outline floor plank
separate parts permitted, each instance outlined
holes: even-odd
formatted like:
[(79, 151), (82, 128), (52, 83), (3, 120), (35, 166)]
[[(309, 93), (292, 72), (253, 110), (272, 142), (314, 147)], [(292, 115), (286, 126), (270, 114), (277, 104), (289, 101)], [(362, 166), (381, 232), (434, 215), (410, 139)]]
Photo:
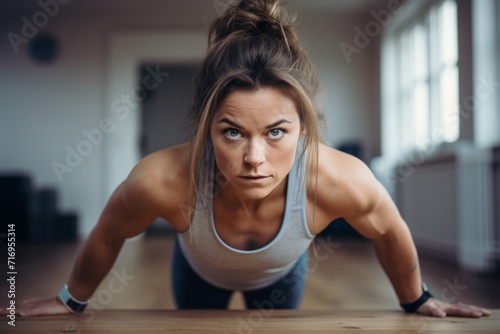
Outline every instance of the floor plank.
[[(495, 310), (491, 317), (480, 319), (448, 318), (439, 319), (408, 315), (397, 311), (367, 310), (347, 311), (315, 310), (276, 310), (265, 312), (258, 310), (222, 311), (130, 310), (115, 311), (108, 310), (96, 315), (79, 315), (55, 316), (40, 318), (22, 318), (16, 322), (16, 329), (20, 329), (25, 333), (91, 333), (95, 334), (132, 333), (206, 333), (270, 333), (274, 334), (289, 333), (409, 333), (497, 333), (500, 326), (500, 310)], [(0, 331), (5, 332), (9, 330), (7, 325), (0, 323)]]

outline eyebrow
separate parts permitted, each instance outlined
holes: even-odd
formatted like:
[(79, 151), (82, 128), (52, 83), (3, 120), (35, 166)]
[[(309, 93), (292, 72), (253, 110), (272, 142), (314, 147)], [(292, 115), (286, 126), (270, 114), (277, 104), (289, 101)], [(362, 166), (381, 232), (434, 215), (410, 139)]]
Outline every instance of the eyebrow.
[[(288, 120), (284, 119), (282, 119), (266, 126), (265, 127), (266, 129), (270, 129), (275, 127), (283, 123), (287, 123), (291, 124), (292, 122)], [(226, 118), (224, 118), (217, 123), (227, 123), (236, 128), (242, 129), (244, 127)]]

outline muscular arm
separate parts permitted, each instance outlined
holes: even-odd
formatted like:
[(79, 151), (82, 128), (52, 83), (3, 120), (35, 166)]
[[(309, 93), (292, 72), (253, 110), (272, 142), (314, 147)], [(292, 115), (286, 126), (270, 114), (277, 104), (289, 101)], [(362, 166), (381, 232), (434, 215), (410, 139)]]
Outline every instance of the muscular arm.
[[(415, 301), (422, 295), (421, 276), (416, 248), (407, 225), (387, 192), (376, 179), (366, 165), (354, 158), (340, 152), (322, 147), (320, 152), (319, 169), (319, 183), (324, 187), (318, 189), (318, 202), (323, 217), (334, 218), (343, 217), (360, 233), (373, 241), (379, 261), (390, 280), (401, 303), (411, 303)], [(465, 304), (451, 304), (432, 298), (418, 308), (418, 313), (440, 317), (448, 315), (474, 317), (488, 316), (490, 312), (484, 308)]]
[(318, 205), (324, 221), (329, 223), (335, 218), (342, 217), (346, 219), (353, 228), (366, 237), (373, 240), (379, 260), (390, 280), (400, 301), (404, 303), (416, 300), (422, 294), (420, 273), (416, 249), (408, 228), (389, 195), (364, 163), (354, 157), (321, 145), (319, 160), (319, 177), (318, 184), (322, 185), (318, 190)]
[(157, 216), (152, 212), (147, 212), (148, 208), (146, 204), (140, 205), (127, 205), (127, 196), (129, 200), (137, 197), (141, 194), (132, 194), (136, 191), (140, 191), (139, 186), (126, 184), (127, 180), (117, 188), (111, 197), (102, 213), (98, 223), (92, 231), (85, 243), (76, 260), (68, 282), (68, 288), (71, 294), (76, 298), (80, 300), (88, 300), (92, 294), (111, 268), (115, 261), (126, 239), (137, 235), (144, 231)]
[[(179, 217), (179, 204), (185, 199), (186, 179), (185, 174), (188, 148), (184, 145), (158, 152), (147, 157), (138, 164), (123, 183), (113, 193), (105, 207), (95, 227), (79, 252), (68, 282), (68, 289), (72, 296), (79, 300), (88, 300), (112, 267), (126, 239), (140, 234), (159, 216), (170, 222), (176, 230), (185, 229), (186, 222)], [(31, 299), (17, 306), (16, 313), (25, 316), (32, 316), (69, 313), (66, 307), (56, 298)], [(0, 311), (0, 315), (8, 314), (7, 308), (3, 307)]]
[(178, 172), (185, 170), (186, 157), (185, 153), (187, 150), (185, 146), (174, 147), (174, 148), (158, 152), (146, 158), (137, 165), (125, 181), (116, 190), (111, 197), (102, 213), (98, 223), (91, 233), (82, 250), (78, 256), (68, 282), (68, 289), (73, 296), (80, 300), (87, 300), (92, 294), (113, 265), (126, 239), (136, 236), (141, 233), (159, 216), (170, 222), (177, 231), (180, 227), (178, 222), (175, 218), (178, 210), (178, 203), (185, 198), (181, 190), (186, 188), (182, 182), (186, 177)]
[(421, 282), (421, 276), (416, 248), (408, 228), (388, 194), (377, 181), (373, 180), (373, 184), (367, 185), (367, 193), (373, 195), (373, 200), (363, 213), (346, 217), (347, 221), (362, 234), (368, 237), (373, 241), (378, 258), (384, 270), (389, 278), (398, 297), (401, 303), (409, 303), (414, 301), (419, 298), (422, 293)]
[[(373, 205), (368, 207), (366, 212), (347, 218), (350, 223), (362, 233), (366, 232), (371, 233), (374, 229), (378, 232), (370, 235), (374, 243), (378, 259), (389, 278), (401, 303), (411, 303), (415, 301), (422, 295), (421, 276), (417, 254), (414, 243), (409, 230), (389, 196), (380, 184), (373, 177), (373, 181), (367, 183), (366, 191), (373, 200)], [(464, 304), (452, 304), (432, 298), (419, 307), (418, 313), (437, 317), (452, 316), (479, 317), (491, 315), (489, 311), (481, 307)]]

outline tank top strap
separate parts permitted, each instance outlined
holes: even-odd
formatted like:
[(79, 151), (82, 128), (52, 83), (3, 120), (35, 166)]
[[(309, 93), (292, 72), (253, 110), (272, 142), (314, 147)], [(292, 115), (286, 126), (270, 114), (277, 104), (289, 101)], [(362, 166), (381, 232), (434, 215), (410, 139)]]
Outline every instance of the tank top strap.
[(295, 210), (304, 208), (305, 202), (305, 198), (306, 170), (307, 152), (304, 148), (304, 144), (302, 139), (300, 139), (296, 151), (295, 162), (289, 174), (288, 179), (288, 186), (292, 188), (290, 193), (292, 198), (287, 198), (287, 200), (291, 201), (291, 208)]

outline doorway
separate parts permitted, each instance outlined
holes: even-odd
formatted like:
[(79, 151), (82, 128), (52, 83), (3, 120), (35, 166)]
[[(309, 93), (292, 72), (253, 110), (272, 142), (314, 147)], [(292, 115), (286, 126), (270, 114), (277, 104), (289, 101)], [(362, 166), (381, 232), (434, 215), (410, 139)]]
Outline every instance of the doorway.
[(140, 66), (140, 78), (144, 78), (151, 69), (159, 66), (159, 70), (163, 73), (168, 73), (168, 76), (162, 81), (160, 85), (153, 90), (149, 90), (141, 105), (141, 130), (140, 149), (142, 157), (159, 150), (186, 142), (188, 139), (188, 130), (186, 127), (186, 117), (192, 105), (194, 97), (194, 89), (193, 78), (195, 71), (195, 64), (158, 65), (152, 64), (144, 64)]
[[(193, 64), (160, 64), (141, 64), (139, 78), (145, 78), (152, 69), (159, 71), (166, 76), (156, 88), (148, 91), (140, 106), (140, 153), (142, 157), (157, 151), (173, 146), (178, 145), (187, 141), (189, 132), (186, 126), (188, 113), (194, 101), (194, 87), (193, 78), (196, 66)], [(148, 235), (155, 235), (173, 233), (173, 228), (161, 218), (157, 218), (155, 222), (149, 226), (145, 233)]]

